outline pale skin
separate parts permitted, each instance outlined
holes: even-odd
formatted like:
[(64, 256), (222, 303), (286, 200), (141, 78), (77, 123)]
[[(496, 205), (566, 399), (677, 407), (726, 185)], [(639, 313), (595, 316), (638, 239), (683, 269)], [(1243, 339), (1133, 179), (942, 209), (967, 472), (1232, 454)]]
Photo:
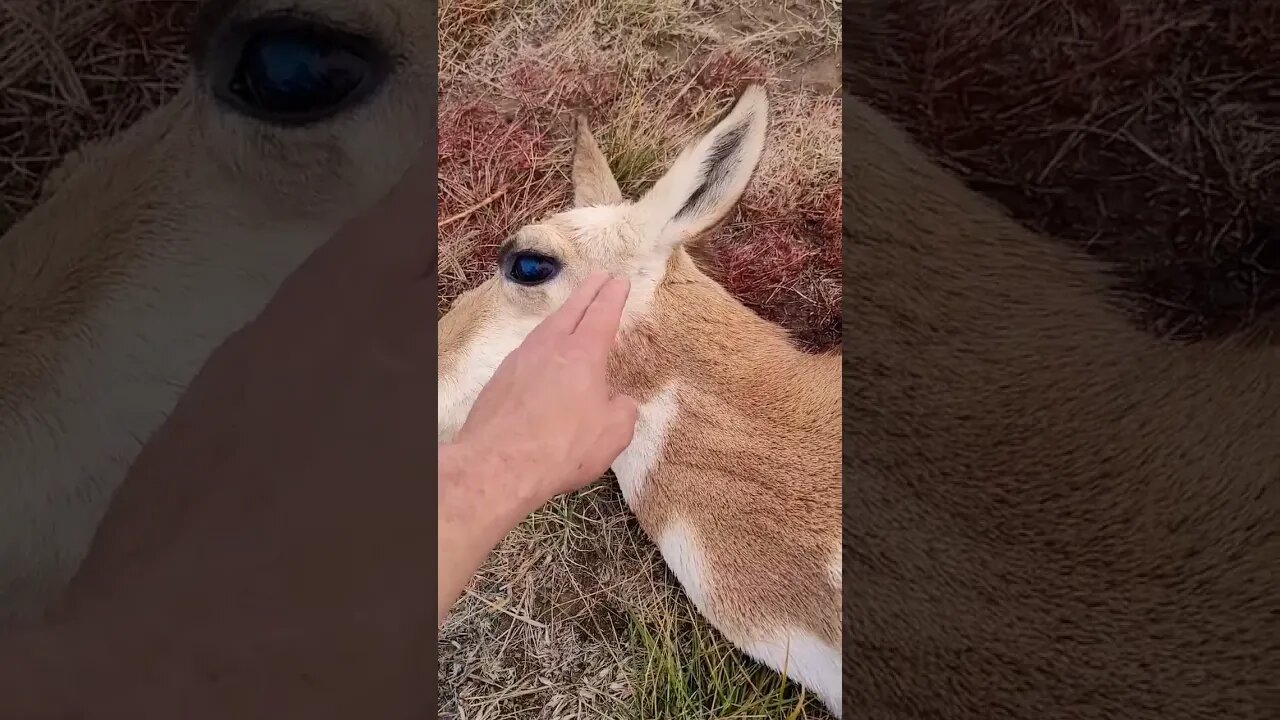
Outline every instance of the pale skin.
[[(210, 359), (165, 424), (146, 444), (119, 491), (67, 596), (41, 626), (0, 634), (0, 715), (9, 718), (419, 718), (435, 714), (423, 682), (433, 671), (432, 586), (438, 625), (486, 556), (510, 529), (540, 504), (597, 478), (630, 442), (636, 419), (635, 402), (609, 393), (604, 370), (629, 288), (626, 281), (594, 275), (501, 365), (452, 443), (439, 446), (439, 486), (434, 501), (421, 466), (430, 459), (423, 443), (435, 421), (434, 336), (429, 321), (435, 248), (423, 228), (433, 221), (420, 199), (435, 188), (424, 158), (380, 206), (348, 225), (289, 279), (261, 316), (225, 343)], [(438, 504), (439, 576), (422, 559), (432, 540), (425, 516)]]
[(439, 446), (439, 622), (443, 622), (450, 608), (486, 556), (516, 523), (555, 495), (578, 489), (601, 475), (630, 443), (637, 419), (636, 403), (624, 395), (611, 396), (606, 377), (606, 365), (629, 289), (627, 279), (593, 274), (557, 312), (545, 319), (501, 365), (479, 396), (453, 442)]

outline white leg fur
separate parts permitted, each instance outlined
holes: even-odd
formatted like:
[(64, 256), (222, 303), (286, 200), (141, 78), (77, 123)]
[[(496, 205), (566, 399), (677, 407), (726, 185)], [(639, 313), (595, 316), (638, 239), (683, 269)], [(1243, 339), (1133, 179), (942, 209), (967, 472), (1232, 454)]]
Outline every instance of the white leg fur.
[[(803, 631), (785, 630), (774, 637), (739, 642), (740, 638), (730, 638), (749, 656), (792, 679), (818, 698), (837, 718), (841, 717), (841, 656), (839, 647), (834, 647)], [(684, 522), (674, 521), (667, 526), (656, 540), (664, 559), (697, 609), (715, 625), (720, 625), (708, 602), (711, 591), (703, 553), (695, 531)]]
[[(839, 648), (833, 648), (807, 633), (791, 631), (773, 639), (752, 641), (740, 645), (748, 655), (801, 684), (840, 717), (841, 662)], [(612, 465), (625, 499), (631, 507), (645, 490), (646, 483), (663, 451), (668, 432), (679, 413), (679, 388), (675, 382), (664, 387), (640, 407), (633, 441)], [(654, 539), (665, 561), (698, 611), (715, 625), (719, 624), (709, 602), (711, 590), (703, 552), (693, 527), (677, 520), (672, 522)], [(839, 586), (841, 565), (838, 551), (829, 568), (833, 584)]]
[(841, 718), (842, 661), (839, 647), (834, 647), (806, 632), (800, 631), (784, 631), (779, 638), (742, 644), (743, 651), (757, 660), (794, 680), (819, 699), (836, 718)]

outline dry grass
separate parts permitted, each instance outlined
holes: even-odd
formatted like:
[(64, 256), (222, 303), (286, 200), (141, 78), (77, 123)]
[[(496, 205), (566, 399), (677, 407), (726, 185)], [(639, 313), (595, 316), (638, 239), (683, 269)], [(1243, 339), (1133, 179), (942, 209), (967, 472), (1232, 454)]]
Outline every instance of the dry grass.
[(182, 48), (187, 26), (198, 4), (193, 0), (5, 0), (0, 3), (0, 168), (0, 234), (36, 203), (45, 177), (64, 155), (89, 141), (111, 135), (134, 122), (144, 111), (165, 101), (177, 88), (187, 67)]
[(1029, 0), (888, 0), (852, 6), (846, 24), (854, 88), (905, 126), (973, 186), (1000, 201), (1025, 223), (1055, 234), (1117, 264), (1132, 295), (1136, 318), (1158, 334), (1192, 342), (1247, 331), (1279, 331), (1276, 310), (1280, 303), (1280, 61), (1280, 3), (1173, 0), (1092, 0), (1072, 2)]
[(764, 80), (774, 95), (770, 146), (756, 179), (737, 211), (720, 233), (706, 241), (705, 253), (720, 278), (755, 310), (789, 328), (807, 347), (826, 348), (838, 343), (838, 182), (840, 105), (837, 97), (821, 92), (835, 90), (835, 63), (828, 84), (801, 93), (794, 71), (823, 53), (834, 64), (838, 56), (828, 44), (809, 47), (809, 43), (835, 43), (835, 8), (821, 8), (816, 20), (757, 21), (760, 32), (744, 36), (674, 0), (566, 0), (544, 4), (468, 0), (441, 6), (440, 204), (443, 219), (464, 213), (500, 193), (498, 198), (445, 229), (441, 236), (441, 304), (489, 274), (500, 240), (521, 224), (563, 207), (570, 193), (566, 175), (570, 110), (586, 111), (625, 192), (634, 191), (653, 180), (680, 147), (728, 105), (740, 84)]
[[(440, 217), (453, 220), (440, 232), (441, 305), (492, 274), (497, 246), (516, 227), (564, 208), (572, 193), (567, 174), (572, 110), (585, 110), (624, 191), (634, 193), (656, 178), (676, 152), (730, 103), (740, 84), (765, 81), (773, 99), (770, 145), (756, 178), (734, 215), (700, 249), (699, 257), (751, 308), (788, 327), (805, 346), (824, 349), (839, 342), (839, 184), (838, 7), (816, 3), (778, 9), (693, 10), (689, 3), (672, 0), (450, 0), (441, 5)], [(554, 501), (521, 526), (500, 546), (444, 629), (440, 644), (441, 714), (458, 718), (826, 718), (825, 713), (769, 671), (746, 660), (699, 620), (632, 519), (612, 481), (606, 480), (584, 492)]]
[[(832, 0), (753, 5), (699, 0), (447, 0), (441, 4), (440, 169), (442, 306), (488, 273), (497, 243), (518, 224), (559, 208), (567, 198), (568, 109), (586, 110), (626, 191), (638, 190), (749, 81), (767, 81), (774, 109), (770, 149), (741, 207), (704, 246), (702, 256), (747, 304), (790, 328), (807, 347), (826, 348), (839, 341), (839, 196), (838, 7)], [(826, 718), (815, 702), (732, 650), (694, 614), (620, 499), (614, 483), (606, 479), (586, 491), (555, 501), (536, 513), (499, 548), (460, 602), (441, 639), (442, 714), (459, 718)], [(127, 126), (176, 91), (187, 69), (181, 46), (199, 0), (4, 0), (0, 13), (0, 233), (34, 205), (46, 178), (67, 152)]]

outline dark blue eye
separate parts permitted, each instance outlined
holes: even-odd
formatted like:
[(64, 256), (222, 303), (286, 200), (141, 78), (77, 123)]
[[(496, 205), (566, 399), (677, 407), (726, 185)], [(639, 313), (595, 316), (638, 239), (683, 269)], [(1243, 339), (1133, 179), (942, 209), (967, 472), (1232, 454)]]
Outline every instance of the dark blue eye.
[(505, 274), (511, 281), (524, 285), (536, 285), (546, 282), (557, 274), (560, 268), (559, 262), (553, 258), (529, 251), (514, 252), (509, 256), (506, 265)]
[(324, 119), (352, 106), (367, 96), (383, 77), (385, 69), (384, 57), (369, 39), (293, 18), (264, 18), (241, 29), (242, 39), (232, 57), (227, 57), (220, 77), (214, 73), (215, 94), (247, 115), (279, 124), (294, 125), (309, 123)]

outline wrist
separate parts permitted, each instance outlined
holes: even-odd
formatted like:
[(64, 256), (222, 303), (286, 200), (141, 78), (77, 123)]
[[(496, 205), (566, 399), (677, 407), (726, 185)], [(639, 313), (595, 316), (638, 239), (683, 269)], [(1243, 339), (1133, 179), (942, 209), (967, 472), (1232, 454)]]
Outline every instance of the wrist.
[(439, 444), (438, 533), (439, 539), (437, 581), (438, 603), (438, 623), (444, 623), (450, 609), (495, 546), (536, 506), (518, 482), (511, 482), (511, 469), (499, 458), (465, 442)]
[(499, 453), (472, 441), (464, 440), (440, 445), (440, 488), (439, 499), (442, 511), (457, 510), (471, 516), (467, 522), (490, 521), (502, 536), (547, 499), (537, 495), (538, 484), (534, 483)]

